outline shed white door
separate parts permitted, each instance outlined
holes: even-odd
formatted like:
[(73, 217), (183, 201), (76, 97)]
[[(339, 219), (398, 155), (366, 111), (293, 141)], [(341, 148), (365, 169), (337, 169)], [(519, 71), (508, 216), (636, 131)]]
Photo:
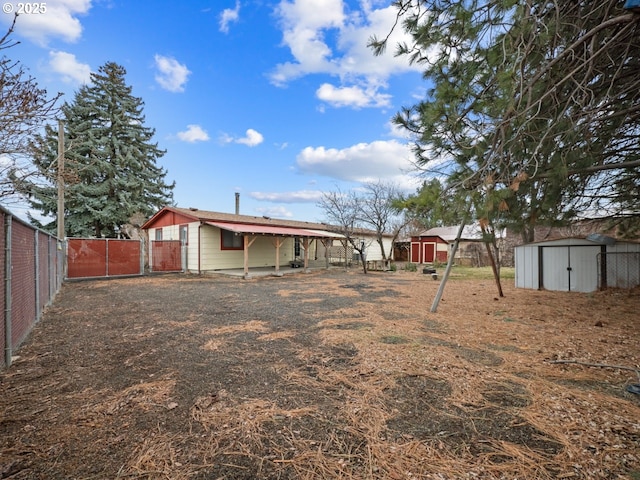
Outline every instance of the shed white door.
[(588, 292), (597, 290), (598, 284), (598, 271), (597, 260), (600, 250), (599, 246), (552, 246), (542, 248), (542, 283), (544, 288), (548, 290)]

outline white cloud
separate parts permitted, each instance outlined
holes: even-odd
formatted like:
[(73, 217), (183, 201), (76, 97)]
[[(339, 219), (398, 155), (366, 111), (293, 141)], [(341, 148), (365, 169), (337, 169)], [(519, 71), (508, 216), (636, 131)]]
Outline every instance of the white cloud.
[(371, 107), (385, 107), (390, 105), (390, 95), (379, 93), (376, 89), (370, 88), (364, 89), (358, 86), (346, 87), (336, 87), (328, 83), (324, 83), (316, 92), (316, 96), (321, 100), (335, 107), (352, 107), (356, 108)]
[(356, 182), (374, 182), (380, 180), (391, 181), (408, 190), (414, 190), (419, 183), (414, 176), (413, 155), (409, 146), (394, 140), (388, 141), (376, 141), (369, 143), (360, 143), (344, 149), (337, 149), (321, 147), (307, 147), (298, 154), (296, 161), (297, 166), (302, 173), (321, 175), (340, 180)]
[(281, 0), (275, 12), (281, 24), (284, 45), (289, 49), (293, 60), (277, 65), (269, 77), (274, 85), (283, 86), (290, 81), (308, 74), (329, 74), (340, 78), (341, 86), (335, 87), (324, 84), (317, 93), (326, 96), (328, 102), (340, 106), (350, 106), (358, 108), (365, 106), (385, 107), (389, 105), (390, 96), (378, 92), (387, 87), (387, 79), (392, 75), (421, 70), (420, 65), (410, 65), (406, 58), (393, 56), (395, 45), (403, 40), (410, 41), (401, 27), (397, 26), (389, 39), (390, 51), (376, 58), (367, 44), (372, 36), (386, 37), (391, 31), (396, 20), (397, 9), (392, 6), (376, 9), (371, 7), (371, 2), (361, 1), (361, 10), (347, 12), (345, 3), (341, 0)]
[(263, 135), (253, 129), (247, 129), (245, 137), (236, 138), (231, 136), (227, 134), (223, 134), (221, 138), (222, 143), (235, 143), (242, 144), (246, 145), (250, 147), (254, 147), (260, 144), (264, 141)]
[(162, 88), (171, 92), (180, 92), (184, 91), (184, 86), (187, 81), (189, 74), (191, 73), (185, 65), (179, 63), (176, 59), (156, 54), (155, 57), (155, 65), (159, 72), (155, 77), (156, 80)]
[(220, 16), (220, 23), (219, 30), (224, 33), (228, 33), (229, 29), (229, 24), (237, 22), (239, 20), (240, 2), (236, 0), (235, 9), (224, 9)]
[(61, 76), (64, 82), (75, 84), (88, 84), (91, 79), (91, 70), (88, 64), (79, 63), (74, 55), (66, 52), (58, 51), (49, 51), (49, 65), (52, 70)]
[(191, 124), (187, 126), (187, 131), (178, 132), (177, 137), (181, 140), (186, 142), (193, 143), (200, 141), (208, 141), (210, 138), (208, 134), (201, 126), (195, 124)]
[(262, 143), (264, 139), (263, 135), (256, 131), (252, 129), (248, 129), (244, 138), (237, 139), (236, 142), (242, 144), (252, 147), (256, 146)]
[[(50, 39), (59, 38), (66, 42), (76, 42), (82, 35), (82, 25), (77, 17), (87, 13), (91, 7), (91, 0), (60, 0), (53, 2), (4, 2), (4, 5), (13, 4), (13, 11), (18, 11), (17, 4), (30, 5), (34, 8), (39, 8), (35, 5), (47, 4), (45, 13), (29, 14), (20, 15), (16, 23), (16, 33), (21, 35), (42, 46), (46, 46)], [(6, 24), (14, 19), (12, 15), (1, 14), (2, 23)]]
[(341, 74), (345, 76), (354, 75), (359, 76), (363, 75), (375, 81), (384, 81), (392, 75), (409, 72), (409, 71), (422, 72), (424, 68), (419, 65), (410, 65), (407, 58), (403, 56), (398, 57), (393, 54), (397, 44), (405, 42), (411, 45), (412, 39), (404, 31), (401, 25), (396, 26), (393, 32), (389, 35), (387, 51), (379, 56), (374, 56), (372, 49), (367, 46), (372, 36), (384, 38), (390, 33), (395, 22), (398, 11), (392, 4), (384, 8), (376, 9), (364, 9), (361, 15), (351, 17), (349, 22), (341, 29), (338, 41), (338, 48), (341, 55), (339, 59)]
[(322, 192), (318, 190), (298, 190), (300, 191), (282, 192), (251, 192), (249, 196), (257, 200), (278, 203), (317, 203), (322, 197)]
[(290, 80), (309, 73), (338, 73), (336, 66), (331, 60), (333, 52), (325, 40), (325, 35), (329, 30), (338, 29), (344, 24), (343, 0), (282, 0), (275, 11), (283, 30), (283, 43), (290, 49), (295, 61), (278, 65), (272, 75), (273, 83), (281, 85), (285, 84)]

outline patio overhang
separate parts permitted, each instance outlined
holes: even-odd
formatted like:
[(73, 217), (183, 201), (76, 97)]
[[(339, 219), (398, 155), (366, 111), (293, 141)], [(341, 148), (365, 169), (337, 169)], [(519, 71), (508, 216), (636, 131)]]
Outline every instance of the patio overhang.
[(265, 225), (261, 225), (242, 223), (221, 222), (207, 221), (206, 224), (213, 226), (239, 234), (258, 235), (284, 236), (291, 237), (326, 238), (341, 238), (341, 235), (326, 231), (307, 229), (292, 227)]
[(304, 271), (308, 271), (308, 261), (309, 243), (315, 240), (320, 240), (324, 242), (336, 238), (343, 238), (342, 235), (327, 231), (286, 226), (244, 223), (213, 221), (206, 221), (205, 224), (232, 232), (237, 235), (242, 235), (243, 239), (244, 261), (244, 277), (249, 279), (249, 249), (256, 239), (261, 236), (270, 237), (275, 247), (275, 274), (280, 275), (279, 269), (280, 257), (280, 248), (283, 244), (286, 238), (301, 238), (304, 252)]

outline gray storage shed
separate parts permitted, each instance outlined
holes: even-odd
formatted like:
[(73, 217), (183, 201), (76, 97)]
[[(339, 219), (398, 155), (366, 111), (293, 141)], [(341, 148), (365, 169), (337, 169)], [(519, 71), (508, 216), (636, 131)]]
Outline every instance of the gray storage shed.
[(608, 287), (623, 288), (633, 288), (640, 285), (640, 243), (615, 241), (615, 239), (601, 235), (591, 235), (585, 238), (566, 238), (532, 243), (515, 247), (515, 275), (517, 288), (543, 289), (547, 290), (589, 292)]

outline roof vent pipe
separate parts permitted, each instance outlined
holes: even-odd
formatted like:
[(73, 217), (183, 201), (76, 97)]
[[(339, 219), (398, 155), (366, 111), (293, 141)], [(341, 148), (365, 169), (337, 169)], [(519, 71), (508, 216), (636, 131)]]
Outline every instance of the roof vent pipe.
[(240, 214), (240, 194), (241, 193), (237, 192), (235, 194), (235, 214), (238, 215)]

